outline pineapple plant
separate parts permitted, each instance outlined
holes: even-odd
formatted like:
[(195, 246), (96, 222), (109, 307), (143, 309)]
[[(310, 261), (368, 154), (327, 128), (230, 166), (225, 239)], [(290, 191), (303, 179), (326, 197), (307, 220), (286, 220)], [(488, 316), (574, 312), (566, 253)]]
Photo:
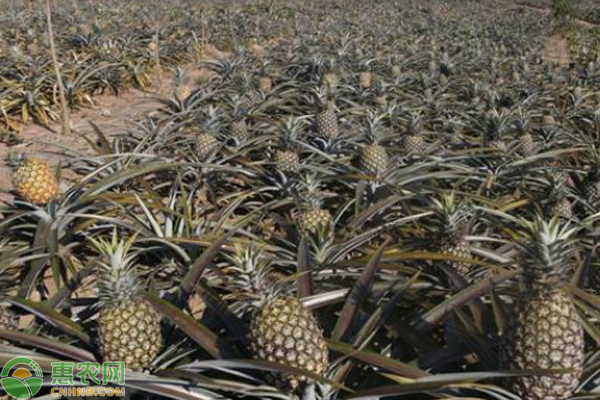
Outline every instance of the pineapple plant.
[[(447, 194), (443, 194), (440, 199), (432, 199), (433, 203), (435, 239), (437, 250), (443, 254), (467, 259), (471, 258), (471, 249), (469, 244), (465, 237), (468, 230), (469, 204), (465, 201), (459, 201), (454, 192)], [(472, 264), (466, 261), (453, 261), (449, 263), (459, 275), (465, 277), (471, 272)]]
[(322, 208), (322, 202), (324, 195), (321, 190), (321, 183), (315, 174), (309, 174), (302, 179), (300, 187), (301, 187), (299, 198), (300, 210), (297, 220), (299, 230), (302, 234), (309, 235), (318, 235), (322, 237), (332, 232), (333, 219), (330, 213), (326, 210)]
[(9, 156), (8, 164), (13, 168), (12, 177), (13, 185), (18, 195), (31, 204), (44, 205), (48, 203), (58, 195), (58, 186), (56, 177), (49, 165), (46, 161), (33, 157), (27, 157), (22, 154), (14, 156)]
[(504, 139), (506, 133), (509, 126), (509, 120), (508, 115), (504, 112), (500, 112), (495, 109), (490, 109), (482, 118), (482, 120), (477, 122), (478, 128), (483, 132), (483, 146), (494, 150), (497, 152), (504, 153), (507, 149), (507, 145)]
[(137, 254), (131, 251), (135, 236), (125, 241), (119, 238), (115, 231), (110, 241), (100, 238), (91, 240), (103, 260), (98, 260), (97, 269), (97, 283), (99, 303), (98, 328), (101, 355), (104, 361), (123, 361), (130, 370), (139, 371), (149, 367), (160, 351), (162, 346), (162, 339), (159, 314), (155, 311), (151, 304), (143, 298), (144, 286), (135, 264)]
[(359, 155), (359, 163), (364, 172), (373, 177), (380, 177), (388, 171), (390, 164), (390, 158), (385, 146), (381, 143), (383, 139), (382, 134), (381, 121), (384, 116), (383, 114), (380, 115), (370, 114), (364, 132), (368, 144), (362, 148)]
[[(328, 351), (323, 332), (314, 316), (309, 310), (305, 308), (297, 297), (276, 284), (281, 280), (275, 274), (272, 257), (256, 247), (236, 244), (234, 253), (228, 256), (230, 266), (223, 271), (226, 277), (227, 289), (237, 291), (233, 296), (237, 301), (235, 308), (244, 315), (249, 317), (249, 335), (250, 349), (254, 358), (295, 368), (322, 376), (328, 366)], [(294, 373), (274, 372), (267, 377), (280, 389), (289, 392), (295, 392), (308, 385), (315, 383), (314, 379), (304, 375)]]
[[(524, 231), (525, 243), (521, 243), (525, 254), (524, 269), (524, 289), (516, 303), (512, 321), (504, 336), (502, 359), (506, 367), (512, 370), (532, 371), (537, 370), (547, 370), (541, 374), (511, 378), (508, 383), (511, 390), (525, 400), (561, 400), (570, 398), (578, 384), (584, 362), (584, 336), (582, 324), (573, 300), (564, 289), (571, 268), (570, 259), (573, 254), (573, 234), (577, 231), (566, 224), (562, 225), (557, 217), (547, 222), (539, 217), (533, 222), (526, 222)], [(568, 372), (551, 372), (560, 369)]]

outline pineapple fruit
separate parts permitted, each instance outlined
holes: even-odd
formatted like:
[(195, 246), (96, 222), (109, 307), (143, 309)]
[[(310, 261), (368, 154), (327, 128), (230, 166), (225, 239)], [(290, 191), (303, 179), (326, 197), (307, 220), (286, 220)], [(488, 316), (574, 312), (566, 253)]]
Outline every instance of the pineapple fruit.
[[(251, 352), (254, 358), (306, 371), (316, 375), (322, 375), (328, 366), (328, 351), (322, 330), (312, 313), (302, 305), (299, 299), (289, 293), (282, 294), (282, 289), (276, 287), (276, 280), (272, 267), (273, 259), (264, 252), (254, 246), (244, 246), (240, 244), (235, 246), (235, 252), (228, 257), (231, 267), (223, 271), (228, 278), (227, 287), (241, 293), (232, 296), (240, 302), (240, 312), (250, 317), (249, 335)], [(278, 388), (287, 392), (295, 392), (307, 385), (313, 384), (314, 380), (307, 376), (289, 372), (273, 372), (267, 376)]]
[(13, 171), (12, 178), (13, 184), (17, 193), (28, 202), (34, 204), (43, 205), (49, 202), (58, 195), (58, 186), (56, 178), (49, 165), (46, 161), (35, 158), (24, 158), (24, 156), (17, 156), (17, 158), (8, 161), (15, 167)]
[[(433, 199), (433, 206), (435, 225), (435, 232), (439, 246), (438, 250), (443, 254), (464, 258), (466, 259), (471, 258), (471, 251), (469, 243), (464, 238), (467, 229), (468, 203), (462, 201), (457, 201), (454, 193), (442, 195), (441, 199)], [(465, 277), (471, 272), (472, 264), (465, 261), (450, 262), (450, 264), (458, 274)]]
[(565, 225), (561, 226), (559, 220), (555, 218), (548, 223), (539, 219), (532, 223), (528, 223), (526, 235), (529, 241), (524, 247), (527, 258), (524, 265), (525, 289), (517, 301), (512, 322), (504, 336), (505, 341), (501, 359), (509, 370), (566, 370), (566, 372), (548, 372), (541, 374), (511, 378), (508, 383), (511, 390), (525, 400), (561, 400), (570, 398), (578, 384), (584, 361), (584, 333), (578, 312), (570, 295), (563, 290), (569, 268), (570, 257), (572, 253), (572, 237), (574, 230)]
[(381, 130), (380, 123), (382, 116), (370, 115), (365, 134), (368, 144), (360, 150), (359, 161), (360, 167), (369, 175), (375, 177), (380, 177), (388, 171), (390, 163), (390, 158), (385, 147), (381, 143)]
[(301, 121), (297, 118), (291, 117), (280, 121), (279, 126), (280, 136), (278, 146), (275, 150), (274, 155), (274, 163), (275, 161), (277, 171), (284, 174), (294, 174), (299, 172), (300, 168), (300, 159), (297, 140), (302, 126)]
[(405, 153), (410, 154), (423, 154), (427, 148), (427, 144), (425, 140), (424, 136), (422, 132), (422, 121), (418, 115), (412, 115), (409, 119), (407, 128), (404, 136), (402, 142), (403, 147)]
[(306, 235), (319, 235), (323, 236), (332, 232), (333, 219), (330, 213), (326, 210), (322, 208), (322, 202), (323, 194), (320, 190), (320, 183), (315, 175), (308, 175), (303, 180), (301, 184), (302, 189), (300, 197), (301, 211), (298, 216), (297, 220), (299, 231)]
[(315, 117), (315, 122), (317, 135), (327, 140), (336, 139), (339, 135), (339, 127), (337, 118), (335, 101), (328, 98), (329, 97), (328, 90), (322, 89), (315, 92), (317, 99), (319, 109)]
[[(313, 315), (301, 303), (296, 297), (286, 296), (278, 296), (268, 300), (254, 315), (250, 326), (251, 348), (255, 358), (297, 368), (319, 375), (323, 373), (328, 363), (328, 354), (327, 347), (322, 331)], [(301, 384), (311, 384), (315, 381), (309, 377), (293, 374), (284, 374), (276, 379), (281, 386), (290, 390), (297, 390)]]
[(143, 287), (134, 263), (135, 257), (130, 251), (134, 238), (124, 241), (118, 239), (116, 232), (110, 242), (100, 239), (91, 239), (104, 260), (98, 262), (97, 283), (100, 308), (98, 319), (100, 348), (103, 361), (123, 361), (128, 369), (139, 371), (149, 367), (158, 354), (162, 346), (162, 339), (159, 314), (155, 311), (151, 304), (143, 298)]

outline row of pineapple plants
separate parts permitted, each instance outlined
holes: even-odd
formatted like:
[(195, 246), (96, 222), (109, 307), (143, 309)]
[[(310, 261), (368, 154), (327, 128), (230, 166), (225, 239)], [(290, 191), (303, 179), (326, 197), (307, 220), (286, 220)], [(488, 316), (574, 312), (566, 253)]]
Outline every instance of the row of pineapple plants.
[[(52, 360), (124, 360), (129, 368), (127, 388), (148, 397), (193, 398), (403, 398), (562, 399), (594, 396), (598, 363), (596, 209), (600, 200), (599, 117), (597, 106), (595, 60), (580, 62), (574, 70), (545, 63), (540, 51), (551, 20), (473, 3), (414, 2), (399, 11), (386, 1), (367, 10), (356, 2), (330, 3), (318, 12), (313, 4), (249, 4), (246, 13), (256, 18), (253, 35), (269, 37), (268, 28), (290, 26), (273, 16), (297, 11), (294, 35), (263, 43), (259, 52), (235, 48), (231, 57), (197, 64), (213, 71), (209, 81), (197, 86), (179, 69), (176, 89), (161, 109), (139, 121), (126, 133), (88, 138), (96, 155), (67, 153), (63, 164), (50, 166), (35, 155), (12, 157), (14, 199), (1, 209), (4, 304), (0, 335), (7, 341), (0, 356), (7, 360), (16, 352), (34, 355), (48, 372)], [(347, 20), (359, 27), (361, 34), (329, 34), (347, 28)], [(61, 178), (64, 168), (74, 172), (77, 178)], [(305, 18), (311, 12), (324, 18)]]

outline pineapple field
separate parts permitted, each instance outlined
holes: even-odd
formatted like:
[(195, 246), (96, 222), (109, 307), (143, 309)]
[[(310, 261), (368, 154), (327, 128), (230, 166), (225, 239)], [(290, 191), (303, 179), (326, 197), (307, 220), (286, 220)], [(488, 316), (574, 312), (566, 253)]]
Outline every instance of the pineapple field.
[[(54, 398), (56, 365), (125, 362), (127, 399), (222, 399), (408, 399), (556, 400), (600, 398), (600, 31), (600, 6), (593, 1), (385, 0), (370, 3), (353, 0), (268, 0), (205, 1), (47, 0), (43, 2), (0, 0), (0, 140), (2, 201), (0, 205), (0, 366), (20, 356), (35, 360), (46, 377), (37, 398)], [(106, 101), (119, 113), (111, 127), (101, 120)], [(139, 109), (134, 99), (148, 101)], [(73, 386), (88, 385), (76, 378)]]

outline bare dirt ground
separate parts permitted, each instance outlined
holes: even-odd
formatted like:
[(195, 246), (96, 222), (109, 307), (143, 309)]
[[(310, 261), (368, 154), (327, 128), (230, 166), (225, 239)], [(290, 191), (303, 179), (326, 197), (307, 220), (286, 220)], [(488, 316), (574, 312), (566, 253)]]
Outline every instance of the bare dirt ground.
[(561, 67), (565, 67), (569, 65), (571, 58), (568, 41), (560, 35), (553, 35), (547, 39), (545, 45), (544, 44), (543, 56), (545, 60), (553, 63)]
[[(80, 151), (85, 154), (91, 150), (84, 137), (95, 138), (93, 129), (89, 122), (92, 121), (104, 133), (110, 136), (126, 132), (129, 122), (161, 107), (160, 98), (172, 97), (175, 87), (173, 71), (164, 71), (161, 75), (160, 83), (155, 82), (152, 88), (147, 92), (132, 88), (118, 96), (110, 95), (102, 95), (94, 98), (95, 105), (91, 107), (86, 107), (71, 113), (72, 134), (68, 135), (62, 135), (59, 121), (53, 122), (48, 129), (42, 126), (34, 124), (27, 124), (21, 132), (22, 144), (10, 147), (0, 142), (0, 200), (10, 200), (12, 197), (9, 192), (12, 186), (11, 179), (11, 171), (6, 162), (6, 158), (11, 152), (31, 155), (48, 160), (53, 166), (59, 162), (61, 157), (56, 153), (60, 153), (66, 148)], [(192, 81), (208, 75), (210, 71), (192, 65), (182, 66)], [(225, 58), (227, 55), (212, 48), (206, 59)]]

